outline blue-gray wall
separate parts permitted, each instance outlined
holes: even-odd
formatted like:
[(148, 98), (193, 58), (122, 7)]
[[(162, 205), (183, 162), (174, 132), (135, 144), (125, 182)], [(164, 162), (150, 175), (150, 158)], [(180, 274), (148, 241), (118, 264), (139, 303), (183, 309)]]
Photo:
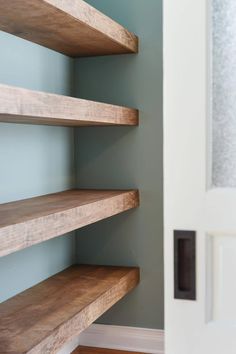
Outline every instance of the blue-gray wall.
[[(82, 229), (77, 232), (77, 247), (73, 235), (63, 236), (0, 259), (0, 302), (29, 287), (72, 264), (75, 258), (78, 262), (126, 265), (137, 265), (141, 267), (142, 282), (138, 289), (100, 319), (101, 323), (156, 328), (163, 328), (163, 277), (162, 172), (162, 0), (89, 0), (90, 3), (138, 34), (140, 38), (140, 54), (72, 60), (55, 52), (4, 33), (0, 32), (1, 53), (0, 58), (0, 83), (62, 94), (75, 94), (80, 97), (136, 107), (140, 109), (140, 128), (78, 128), (74, 137), (73, 129), (56, 127), (21, 125), (0, 123), (0, 203), (54, 192), (71, 188), (76, 181), (78, 187), (109, 188), (139, 188), (141, 193), (141, 208)], [(74, 259), (75, 247), (78, 252)]]
[(79, 262), (125, 265), (137, 265), (141, 267), (142, 282), (138, 289), (107, 313), (99, 322), (111, 324), (156, 328), (163, 328), (163, 251), (162, 160), (162, 6), (162, 0), (89, 0), (88, 2), (96, 7), (139, 35), (140, 39), (140, 52), (137, 56), (133, 55), (78, 59), (76, 64), (76, 82), (77, 96), (112, 103), (136, 107), (140, 109), (140, 128), (85, 128), (77, 130), (76, 148), (77, 174), (77, 183), (78, 187), (107, 188), (139, 188), (141, 193), (141, 206), (139, 210), (132, 211), (77, 231), (77, 258)]
[[(73, 129), (58, 127), (35, 126), (0, 123), (0, 203), (41, 195), (70, 188), (74, 183), (74, 136)], [(0, 32), (0, 45), (1, 49), (0, 62), (0, 83), (44, 91), (63, 94), (70, 94), (73, 87), (73, 61), (65, 56), (2, 32)], [(0, 302), (50, 276), (73, 263), (74, 251), (74, 235), (58, 238), (10, 255), (0, 259)]]

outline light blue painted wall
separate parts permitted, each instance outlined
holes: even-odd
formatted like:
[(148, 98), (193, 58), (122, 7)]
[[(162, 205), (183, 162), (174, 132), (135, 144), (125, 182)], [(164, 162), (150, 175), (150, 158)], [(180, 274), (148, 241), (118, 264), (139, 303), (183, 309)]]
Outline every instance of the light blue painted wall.
[(77, 185), (81, 187), (106, 188), (139, 188), (141, 193), (141, 208), (77, 231), (77, 257), (79, 262), (124, 265), (137, 265), (141, 267), (142, 285), (98, 321), (102, 323), (155, 328), (163, 328), (163, 198), (162, 194), (163, 186), (162, 148), (163, 144), (162, 123), (162, 0), (89, 0), (88, 2), (96, 7), (139, 35), (140, 39), (140, 52), (137, 56), (127, 55), (108, 57), (78, 59), (76, 69), (77, 96), (112, 103), (137, 107), (140, 109), (140, 128), (85, 128), (77, 130), (76, 150), (77, 154)]
[[(0, 123), (0, 203), (36, 196), (68, 189), (74, 185), (74, 136), (73, 129), (69, 128), (10, 124)], [(38, 90), (61, 94), (70, 94), (73, 87), (73, 61), (63, 55), (7, 34), (0, 31), (0, 46), (1, 50), (0, 61), (0, 83)], [(74, 234), (55, 239), (5, 257), (0, 258), (0, 302), (48, 277), (73, 263), (74, 253)]]
[[(4, 33), (0, 33), (1, 54), (0, 59), (0, 83), (62, 94), (73, 94), (74, 80), (77, 96), (92, 99), (140, 108), (140, 128), (85, 128), (76, 130), (76, 160), (74, 160), (74, 137), (73, 130), (68, 128), (22, 125), (0, 123), (0, 203), (58, 191), (70, 188), (74, 183), (74, 162), (76, 162), (77, 185), (81, 187), (118, 188), (140, 188), (141, 208), (77, 231), (77, 262), (129, 265), (137, 265), (141, 267), (142, 282), (138, 289), (102, 317), (99, 322), (153, 328), (163, 328), (163, 288), (162, 163), (162, 0), (89, 0), (90, 3), (138, 34), (140, 38), (140, 54), (136, 56), (130, 55), (84, 59), (77, 60), (75, 81), (73, 77), (73, 61), (60, 54)], [(73, 263), (75, 246), (73, 235), (58, 238), (5, 257), (0, 258), (0, 302), (37, 283)]]

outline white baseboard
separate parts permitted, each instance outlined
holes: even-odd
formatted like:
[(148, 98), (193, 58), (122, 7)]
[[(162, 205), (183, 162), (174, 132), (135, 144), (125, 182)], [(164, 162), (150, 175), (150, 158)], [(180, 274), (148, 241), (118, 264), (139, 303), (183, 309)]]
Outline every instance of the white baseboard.
[(79, 336), (75, 338), (69, 343), (64, 346), (63, 347), (57, 354), (69, 354), (71, 353), (79, 346), (80, 342), (80, 336)]
[(57, 354), (69, 354), (80, 345), (104, 348), (138, 352), (156, 354), (164, 354), (164, 330), (157, 330), (141, 328), (120, 326), (102, 325), (97, 324), (93, 324), (71, 342), (63, 347)]
[(95, 347), (114, 349), (120, 350), (141, 352), (145, 353), (160, 354), (164, 354), (164, 330), (157, 330), (141, 328), (118, 326), (105, 325), (93, 324), (80, 335), (79, 341), (80, 345)]

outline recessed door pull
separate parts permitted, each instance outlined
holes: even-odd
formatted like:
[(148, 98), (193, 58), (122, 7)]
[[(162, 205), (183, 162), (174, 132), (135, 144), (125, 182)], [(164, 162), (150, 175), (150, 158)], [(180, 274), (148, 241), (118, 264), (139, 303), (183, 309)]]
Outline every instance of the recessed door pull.
[(196, 231), (189, 231), (175, 230), (174, 233), (174, 299), (192, 300), (196, 300)]

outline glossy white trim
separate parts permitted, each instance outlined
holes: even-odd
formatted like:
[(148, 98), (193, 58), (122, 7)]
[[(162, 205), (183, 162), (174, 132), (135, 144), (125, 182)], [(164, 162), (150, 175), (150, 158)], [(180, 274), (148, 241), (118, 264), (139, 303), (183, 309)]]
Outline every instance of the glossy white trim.
[(164, 354), (164, 331), (162, 330), (151, 329), (121, 326), (116, 326), (106, 325), (94, 324), (91, 326), (80, 335), (80, 345), (105, 348), (121, 350), (141, 352), (145, 353), (160, 354)]

